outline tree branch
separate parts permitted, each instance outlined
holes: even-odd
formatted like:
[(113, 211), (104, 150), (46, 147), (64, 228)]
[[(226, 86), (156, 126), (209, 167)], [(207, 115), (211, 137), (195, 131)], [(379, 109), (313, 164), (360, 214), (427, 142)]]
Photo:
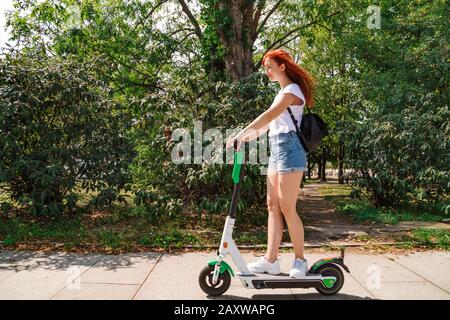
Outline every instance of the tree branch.
[(161, 0), (161, 2), (155, 5), (156, 6), (152, 8), (149, 13), (134, 26), (133, 31), (134, 32), (138, 26), (148, 19), (154, 12), (155, 10), (163, 4), (169, 1), (167, 0)]
[(265, 5), (265, 1), (260, 1), (257, 6), (253, 16), (252, 19), (252, 28), (251, 32), (252, 36), (252, 39), (256, 39), (257, 34), (256, 31), (258, 26), (259, 20), (261, 16), (262, 11)]
[[(281, 45), (277, 46), (277, 44), (281, 42), (290, 36), (291, 34), (300, 30), (311, 26), (319, 23), (320, 22), (316, 19), (319, 17), (316, 17), (313, 21), (289, 31), (286, 35), (282, 37), (270, 45), (264, 53), (263, 56), (269, 51), (276, 46), (276, 48), (280, 48), (281, 46), (286, 44), (300, 36), (299, 34), (288, 41), (283, 42)], [(340, 13), (341, 13), (341, 11), (337, 11), (327, 16), (327, 18), (330, 18)], [(260, 67), (262, 63), (262, 59), (261, 59), (256, 66), (256, 70)]]
[(260, 1), (257, 6), (253, 16), (253, 20), (256, 25), (258, 23), (261, 16), (262, 11), (265, 5), (265, 1)]
[(172, 54), (177, 51), (177, 50), (186, 39), (190, 36), (195, 34), (195, 32), (190, 32), (192, 33), (189, 33), (182, 39), (178, 42), (177, 41), (177, 46), (174, 48), (170, 54), (168, 59), (164, 60), (164, 61), (159, 63), (159, 66), (156, 72), (155, 73), (155, 77), (159, 75), (159, 73), (162, 69), (167, 61), (171, 59), (172, 58)]
[(279, 0), (274, 6), (268, 13), (257, 30), (256, 32), (256, 36), (261, 32), (264, 26), (269, 18), (276, 10), (283, 0)]
[(106, 52), (105, 51), (106, 56), (110, 58), (110, 60), (111, 60), (116, 63), (124, 66), (131, 70), (132, 70), (144, 76), (148, 76), (151, 77), (151, 75), (145, 72), (141, 71), (130, 65), (126, 63), (125, 63), (117, 58), (112, 56), (112, 55)]
[(123, 80), (125, 80), (125, 81), (132, 86), (135, 86), (147, 88), (152, 88), (161, 90), (164, 88), (162, 88), (156, 84), (152, 83), (145, 83), (145, 81), (141, 83), (137, 82), (134, 81), (128, 78), (127, 78)]
[(183, 10), (188, 17), (191, 22), (194, 26), (196, 35), (197, 35), (200, 40), (202, 37), (202, 32), (200, 27), (197, 21), (192, 13), (184, 0), (178, 0), (178, 1), (182, 7)]

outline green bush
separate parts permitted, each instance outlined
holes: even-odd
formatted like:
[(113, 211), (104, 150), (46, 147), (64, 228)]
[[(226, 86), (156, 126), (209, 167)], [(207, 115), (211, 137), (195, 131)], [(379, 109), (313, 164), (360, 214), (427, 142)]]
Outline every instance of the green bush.
[(125, 201), (123, 197), (118, 195), (121, 189), (128, 190), (129, 177), (126, 171), (128, 164), (134, 156), (132, 145), (125, 137), (125, 131), (131, 123), (123, 109), (122, 105), (112, 100), (111, 93), (105, 83), (96, 80), (95, 67), (100, 61), (81, 64), (68, 59), (50, 58), (39, 52), (29, 51), (28, 53), (12, 52), (0, 59), (0, 180), (1, 188), (9, 193), (11, 198), (27, 208), (34, 214), (59, 214), (67, 208), (73, 209), (78, 198), (75, 188), (77, 180), (82, 180), (82, 188), (88, 192), (95, 191), (100, 193), (88, 206), (101, 206), (108, 205), (115, 201)]
[[(226, 129), (243, 128), (265, 110), (270, 103), (275, 90), (265, 82), (265, 77), (258, 73), (233, 84), (218, 82), (209, 88), (197, 88), (198, 91), (204, 91), (204, 95), (198, 96), (195, 89), (201, 81), (195, 73), (182, 79), (175, 85), (164, 92), (149, 95), (139, 102), (139, 113), (143, 115), (135, 125), (132, 134), (136, 140), (138, 155), (131, 166), (134, 182), (139, 190), (157, 190), (159, 194), (181, 200), (184, 206), (200, 213), (204, 211), (215, 214), (228, 211), (233, 185), (231, 177), (232, 165), (224, 162), (220, 164), (194, 164), (193, 160), (187, 164), (174, 164), (171, 159), (171, 153), (177, 141), (171, 141), (171, 133), (178, 128), (186, 128), (190, 133), (192, 142), (194, 121), (201, 121), (203, 134), (209, 128), (220, 128), (225, 140)], [(247, 174), (243, 183), (238, 210), (242, 211), (254, 204), (265, 204), (266, 190), (266, 176), (260, 174), (260, 164), (246, 164)], [(207, 146), (210, 142), (203, 142), (203, 147)]]
[(180, 199), (175, 199), (167, 195), (161, 196), (153, 192), (148, 191), (144, 190), (140, 190), (135, 193), (135, 206), (132, 210), (132, 215), (138, 215), (145, 216), (150, 222), (155, 223), (167, 218), (175, 218), (179, 216), (182, 210), (183, 204)]
[(448, 168), (450, 157), (448, 151), (450, 147), (445, 127), (446, 119), (450, 118), (450, 113), (447, 107), (443, 107), (436, 110), (421, 114), (413, 109), (408, 108), (396, 115), (380, 115), (371, 117), (361, 125), (349, 127), (344, 131), (348, 138), (347, 148), (348, 166), (354, 170), (345, 174), (355, 188), (351, 196), (366, 197), (377, 207), (384, 206), (397, 208), (413, 204), (422, 204), (426, 208), (433, 208), (444, 213), (449, 213), (450, 175)]
[[(448, 214), (450, 210), (450, 174), (449, 170), (450, 156), (450, 120), (448, 81), (450, 74), (448, 66), (448, 7), (445, 1), (418, 2), (412, 1), (395, 1), (400, 3), (383, 13), (383, 26), (381, 30), (375, 31), (365, 28), (348, 35), (355, 42), (351, 52), (355, 59), (364, 64), (364, 71), (358, 75), (358, 86), (361, 90), (361, 99), (352, 100), (350, 113), (353, 119), (339, 124), (340, 136), (346, 142), (345, 159), (350, 170), (346, 177), (356, 189), (353, 195), (367, 198), (377, 207), (400, 207), (419, 204)], [(386, 1), (386, 6), (390, 6), (390, 1)]]

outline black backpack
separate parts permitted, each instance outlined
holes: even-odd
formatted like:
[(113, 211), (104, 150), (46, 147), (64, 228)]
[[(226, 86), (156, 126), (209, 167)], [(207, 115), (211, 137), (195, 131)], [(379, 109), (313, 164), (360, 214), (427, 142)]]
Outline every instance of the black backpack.
[(326, 123), (321, 119), (319, 115), (312, 113), (307, 106), (308, 111), (307, 115), (303, 113), (300, 127), (300, 131), (297, 125), (297, 121), (294, 117), (292, 111), (288, 106), (288, 111), (295, 126), (297, 135), (302, 145), (307, 153), (314, 151), (318, 146), (322, 140), (328, 133), (328, 129)]

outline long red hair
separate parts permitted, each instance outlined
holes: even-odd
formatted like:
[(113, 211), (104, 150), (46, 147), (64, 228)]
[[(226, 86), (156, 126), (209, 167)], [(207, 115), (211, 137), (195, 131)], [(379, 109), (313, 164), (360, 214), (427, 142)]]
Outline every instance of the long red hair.
[(306, 105), (310, 107), (314, 106), (314, 99), (313, 95), (315, 86), (315, 82), (312, 76), (303, 68), (297, 64), (295, 62), (289, 53), (282, 49), (277, 49), (268, 51), (264, 56), (262, 62), (263, 66), (265, 65), (265, 61), (269, 58), (275, 61), (278, 65), (285, 64), (286, 68), (285, 69), (286, 74), (290, 79), (292, 81), (298, 84), (302, 90), (306, 100)]

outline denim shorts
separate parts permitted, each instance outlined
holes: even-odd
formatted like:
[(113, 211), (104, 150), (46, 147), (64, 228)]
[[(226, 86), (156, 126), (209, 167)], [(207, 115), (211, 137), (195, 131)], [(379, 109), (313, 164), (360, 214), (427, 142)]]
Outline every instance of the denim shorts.
[(307, 163), (307, 158), (306, 153), (298, 138), (295, 131), (290, 131), (287, 133), (280, 133), (273, 136), (269, 136), (269, 140), (270, 152), (268, 168), (272, 170), (275, 170), (279, 173), (285, 173), (301, 171), (306, 171)]

